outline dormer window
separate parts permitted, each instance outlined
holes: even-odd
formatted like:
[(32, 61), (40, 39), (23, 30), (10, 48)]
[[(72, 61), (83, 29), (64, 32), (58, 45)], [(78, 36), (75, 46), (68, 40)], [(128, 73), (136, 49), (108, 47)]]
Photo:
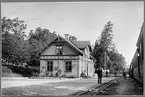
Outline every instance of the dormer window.
[(63, 53), (63, 47), (61, 45), (57, 45), (56, 48), (56, 54), (58, 55), (62, 55)]

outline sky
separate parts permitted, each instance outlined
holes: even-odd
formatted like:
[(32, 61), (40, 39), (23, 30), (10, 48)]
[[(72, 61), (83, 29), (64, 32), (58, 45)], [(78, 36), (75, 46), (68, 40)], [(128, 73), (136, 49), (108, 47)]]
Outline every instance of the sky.
[(9, 2), (1, 3), (1, 17), (5, 16), (12, 19), (17, 17), (20, 19), (24, 20), (27, 25), (26, 34), (28, 34), (30, 30), (34, 30), (38, 27), (45, 28), (49, 29), (52, 33), (54, 31), (58, 34), (64, 36), (66, 33), (77, 37), (78, 40), (82, 40), (90, 41), (92, 45), (94, 45), (96, 40), (101, 33), (105, 25), (110, 20), (113, 24), (113, 31), (114, 37), (113, 41), (116, 45), (117, 48), (119, 52), (123, 54), (126, 59), (128, 67), (130, 64), (136, 49), (136, 45), (137, 41), (144, 19), (144, 5), (143, 1), (135, 2), (136, 1), (124, 2), (101, 2), (97, 1), (95, 2), (24, 2)]

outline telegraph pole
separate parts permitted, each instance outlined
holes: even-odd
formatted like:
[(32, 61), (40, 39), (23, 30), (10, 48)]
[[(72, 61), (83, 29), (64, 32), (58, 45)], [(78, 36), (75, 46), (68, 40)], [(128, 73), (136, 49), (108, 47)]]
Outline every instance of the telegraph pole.
[[(104, 55), (104, 64), (105, 74), (107, 72), (106, 69), (107, 68), (106, 63), (107, 59), (106, 61), (107, 55), (105, 50)], [(106, 75), (107, 77), (107, 74)]]
[[(57, 51), (58, 59), (58, 72), (59, 70), (59, 48), (57, 47)], [(57, 45), (59, 44), (59, 32), (57, 36), (58, 38)], [(58, 75), (59, 77), (59, 74)]]

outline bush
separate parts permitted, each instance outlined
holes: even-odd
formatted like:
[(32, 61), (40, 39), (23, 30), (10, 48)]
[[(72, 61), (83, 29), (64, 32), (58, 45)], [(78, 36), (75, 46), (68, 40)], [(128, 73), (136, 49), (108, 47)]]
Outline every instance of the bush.
[(9, 74), (5, 77), (21, 77), (23, 76), (19, 74), (12, 73), (10, 74)]
[(41, 73), (40, 72), (39, 77), (45, 77), (48, 76), (44, 73)]
[(61, 75), (63, 76), (61, 77), (66, 77), (66, 73), (65, 73)]
[(18, 73), (24, 75), (22, 76), (27, 77), (32, 76), (32, 71), (30, 69), (22, 67), (13, 66), (9, 66), (14, 73)]
[(13, 73), (11, 69), (5, 66), (2, 66), (2, 77), (22, 77), (22, 75), (14, 73)]
[(7, 74), (12, 73), (12, 70), (6, 67), (7, 66), (2, 66), (2, 73), (9, 73)]
[(2, 66), (2, 72), (6, 74), (3, 74), (4, 76), (10, 73), (20, 74), (21, 75), (25, 77), (38, 76), (39, 74), (39, 67), (33, 67), (29, 68), (23, 67), (19, 66), (21, 67), (9, 65), (4, 65), (6, 66)]
[(34, 77), (38, 77), (39, 75), (39, 73), (37, 72), (32, 72), (32, 76)]
[(28, 70), (29, 69), (35, 72), (39, 72), (40, 68), (39, 66), (34, 66), (36, 67), (32, 66), (34, 67), (30, 66), (28, 66)]
[(9, 73), (5, 72), (2, 72), (2, 77), (8, 77)]

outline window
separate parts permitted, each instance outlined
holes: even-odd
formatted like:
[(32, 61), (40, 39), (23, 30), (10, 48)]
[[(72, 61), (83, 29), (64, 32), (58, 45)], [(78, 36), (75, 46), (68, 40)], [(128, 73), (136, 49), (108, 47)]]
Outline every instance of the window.
[(53, 62), (52, 61), (48, 61), (47, 64), (47, 71), (52, 72), (53, 70)]
[(66, 72), (72, 72), (72, 62), (70, 61), (66, 61)]
[(58, 55), (62, 55), (63, 51), (63, 50), (62, 46), (56, 46), (56, 54)]

